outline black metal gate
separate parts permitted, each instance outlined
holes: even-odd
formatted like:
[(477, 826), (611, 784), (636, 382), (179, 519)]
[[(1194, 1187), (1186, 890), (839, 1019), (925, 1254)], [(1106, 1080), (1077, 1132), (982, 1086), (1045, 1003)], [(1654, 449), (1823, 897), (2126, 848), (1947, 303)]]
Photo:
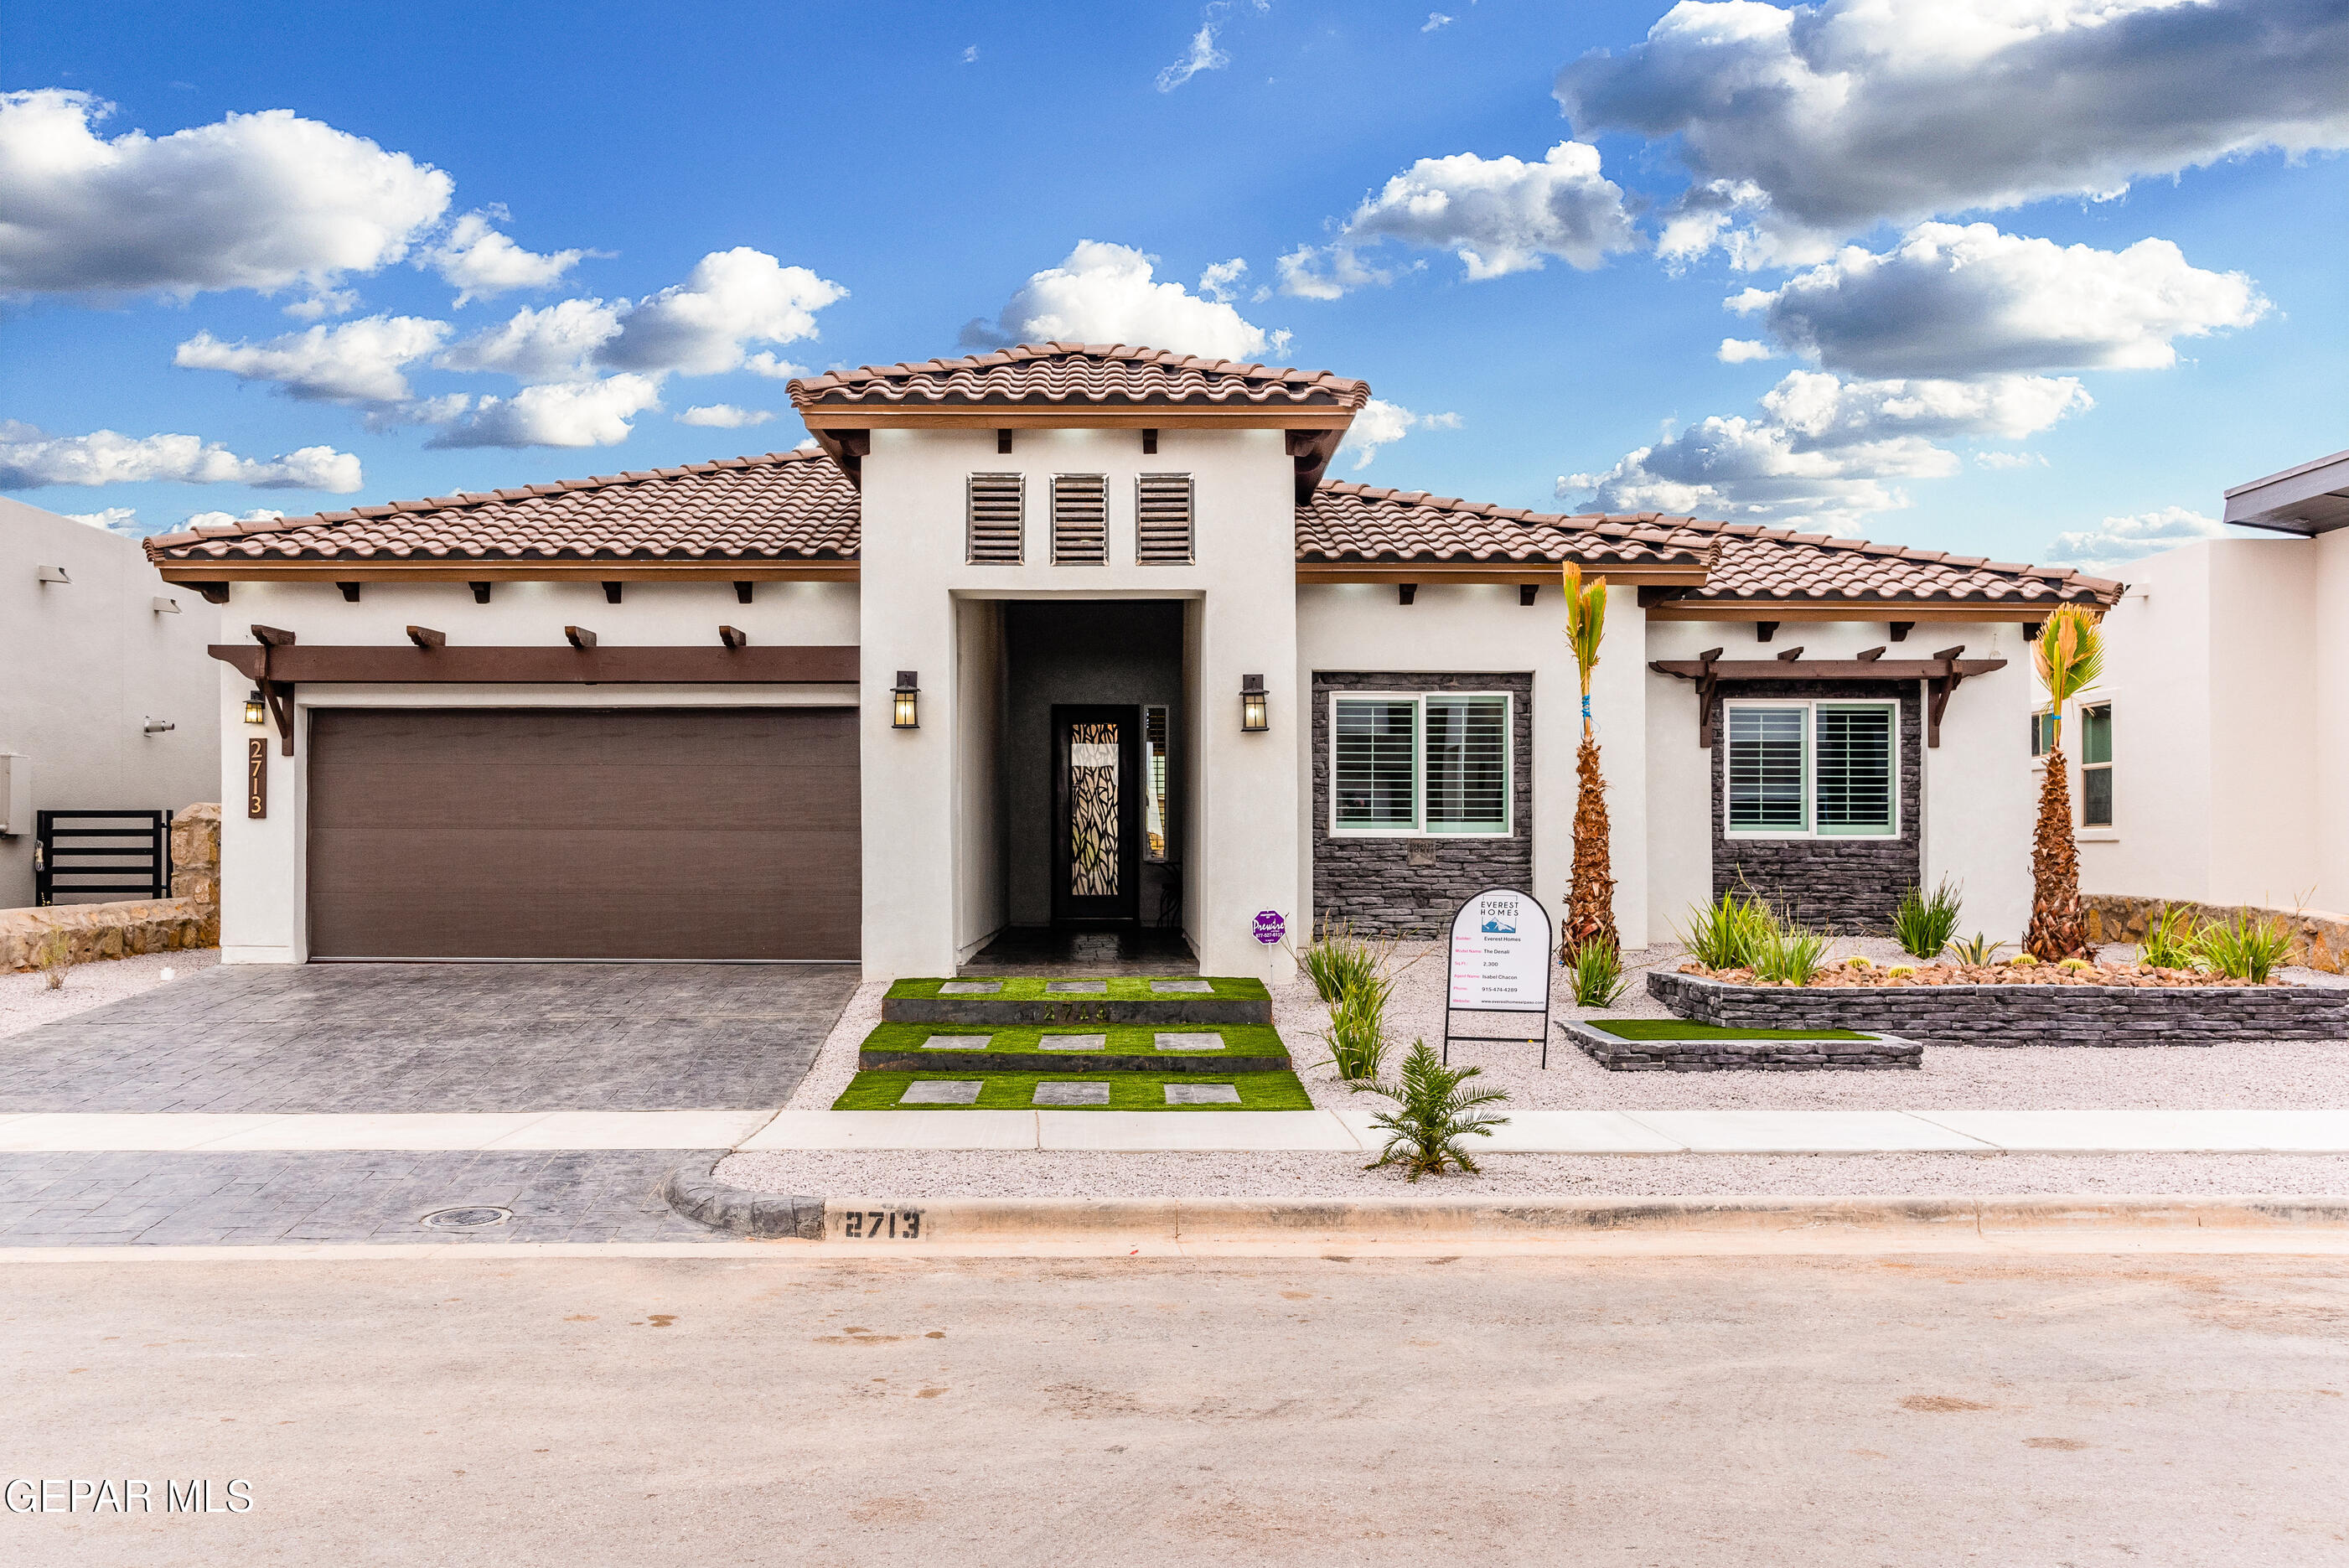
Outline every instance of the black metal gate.
[(171, 897), (170, 828), (174, 813), (167, 811), (38, 810), (35, 862), (36, 905), (52, 906), (60, 896), (98, 895), (107, 898), (165, 898)]

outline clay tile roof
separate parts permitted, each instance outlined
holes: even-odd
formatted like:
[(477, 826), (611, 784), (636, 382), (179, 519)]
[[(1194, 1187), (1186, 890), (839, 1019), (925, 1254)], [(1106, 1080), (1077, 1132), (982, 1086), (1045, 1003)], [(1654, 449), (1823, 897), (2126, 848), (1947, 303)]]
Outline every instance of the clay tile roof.
[(1044, 405), (1082, 403), (1119, 406), (1255, 404), (1359, 410), (1371, 397), (1368, 383), (1329, 373), (1188, 356), (1143, 347), (1050, 342), (956, 358), (872, 366), (791, 381), (788, 391), (796, 408), (851, 405)]
[(2126, 584), (2084, 576), (2073, 568), (2036, 566), (1824, 535), (1738, 525), (1698, 523), (1692, 526), (1715, 532), (1721, 542), (1719, 557), (1704, 586), (1682, 596), (1696, 600), (1904, 601), (1976, 602), (2013, 605), (2076, 603), (2107, 607), (2118, 600)]
[(226, 564), (288, 559), (366, 561), (698, 560), (730, 562), (855, 559), (860, 546), (858, 496), (834, 464), (820, 452), (801, 451), (693, 464), (679, 468), (381, 505), (156, 536), (144, 541), (150, 559), (160, 565), (218, 561)]
[(1326, 480), (1309, 504), (1297, 508), (1298, 559), (1302, 563), (1467, 563), (1560, 565), (1568, 559), (1599, 566), (1642, 564), (1703, 565), (1717, 548), (1713, 534), (1687, 527), (1689, 519), (1652, 514), (1549, 514)]

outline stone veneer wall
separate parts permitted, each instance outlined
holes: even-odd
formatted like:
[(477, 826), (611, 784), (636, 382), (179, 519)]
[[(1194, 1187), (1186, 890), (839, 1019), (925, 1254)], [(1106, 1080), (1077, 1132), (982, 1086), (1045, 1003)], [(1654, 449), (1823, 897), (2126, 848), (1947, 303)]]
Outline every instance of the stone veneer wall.
[(1588, 1055), (1609, 1071), (1839, 1071), (1920, 1069), (1921, 1047), (1915, 1042), (1880, 1033), (1859, 1039), (1813, 1039), (1809, 1040), (1717, 1038), (1692, 1040), (1620, 1038), (1585, 1023), (1562, 1023), (1564, 1033)]
[(1648, 991), (1682, 1018), (1723, 1027), (1884, 1030), (1924, 1044), (2000, 1046), (2096, 1046), (2194, 1045), (2288, 1039), (2349, 1041), (2349, 988), (2295, 986), (2150, 988), (2037, 985), (1797, 988), (1736, 986), (1696, 975), (1650, 971)]
[[(1917, 682), (1788, 680), (1722, 680), (1717, 689), (1711, 763), (1713, 893), (1754, 892), (1795, 922), (1853, 935), (1890, 933), (1895, 909), (1904, 890), (1920, 880), (1921, 732)], [(1730, 839), (1725, 833), (1726, 724), (1718, 704), (1721, 699), (1899, 701), (1899, 835), (1896, 837), (1819, 836)]]
[(2246, 912), (2255, 920), (2282, 919), (2293, 940), (2290, 961), (2325, 972), (2349, 972), (2349, 916), (2314, 910), (2212, 905), (2180, 899), (2173, 900), (2109, 893), (2085, 893), (2082, 900), (2088, 915), (2091, 940), (2101, 943), (2141, 943), (2150, 924), (2167, 907), (2185, 909), (2197, 923), (2227, 922)]
[[(1528, 673), (1315, 671), (1312, 685), (1312, 831), (1314, 905), (1319, 919), (1350, 920), (1356, 931), (1375, 936), (1426, 938), (1441, 935), (1456, 905), (1488, 887), (1508, 887), (1532, 894), (1532, 675)], [(1507, 836), (1357, 836), (1330, 835), (1330, 693), (1350, 691), (1507, 691), (1511, 694), (1512, 833)]]
[(54, 932), (64, 933), (67, 963), (75, 964), (177, 950), (214, 947), (219, 943), (220, 805), (206, 802), (177, 813), (171, 829), (171, 898), (65, 905), (0, 910), (0, 973), (37, 969)]

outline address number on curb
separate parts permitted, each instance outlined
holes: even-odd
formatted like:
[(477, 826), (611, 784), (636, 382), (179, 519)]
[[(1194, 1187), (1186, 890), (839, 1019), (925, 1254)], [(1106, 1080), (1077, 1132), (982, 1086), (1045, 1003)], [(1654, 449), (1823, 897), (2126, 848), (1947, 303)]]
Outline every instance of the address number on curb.
[(842, 1239), (851, 1241), (910, 1241), (921, 1239), (922, 1215), (920, 1210), (908, 1209), (885, 1209), (870, 1210), (849, 1210), (841, 1215)]

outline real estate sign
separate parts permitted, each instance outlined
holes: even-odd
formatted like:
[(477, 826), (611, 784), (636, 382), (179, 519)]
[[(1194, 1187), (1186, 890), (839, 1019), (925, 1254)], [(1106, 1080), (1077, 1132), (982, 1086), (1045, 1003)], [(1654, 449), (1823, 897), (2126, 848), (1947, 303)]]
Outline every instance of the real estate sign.
[(1448, 1007), (1451, 1011), (1547, 1012), (1552, 950), (1550, 919), (1537, 899), (1526, 894), (1509, 888), (1490, 888), (1464, 902), (1455, 917), (1451, 932)]

